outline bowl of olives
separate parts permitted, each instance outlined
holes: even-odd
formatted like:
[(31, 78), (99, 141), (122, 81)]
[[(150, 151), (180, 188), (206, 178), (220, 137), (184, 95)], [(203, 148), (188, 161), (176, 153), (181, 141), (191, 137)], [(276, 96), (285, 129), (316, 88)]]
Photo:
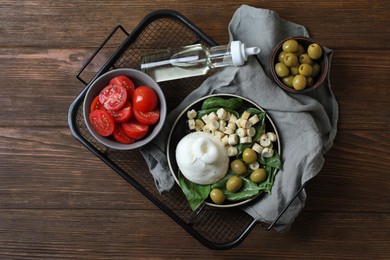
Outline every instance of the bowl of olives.
[(313, 39), (302, 36), (296, 36), (283, 39), (274, 49), (270, 61), (271, 73), (275, 81), (280, 87), (289, 92), (302, 94), (318, 88), (325, 81), (328, 71), (328, 60), (323, 47)]

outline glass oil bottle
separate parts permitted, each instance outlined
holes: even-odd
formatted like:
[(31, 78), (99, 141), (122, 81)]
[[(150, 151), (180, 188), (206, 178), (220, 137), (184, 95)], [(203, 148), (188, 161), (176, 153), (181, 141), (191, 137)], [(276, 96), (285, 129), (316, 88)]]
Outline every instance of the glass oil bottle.
[(227, 45), (215, 46), (208, 48), (201, 44), (196, 44), (183, 47), (177, 50), (165, 50), (151, 54), (143, 55), (141, 63), (141, 70), (153, 78), (157, 82), (165, 81), (203, 75), (207, 74), (211, 69), (229, 66), (242, 66), (250, 55), (257, 55), (261, 50), (257, 47), (246, 48), (244, 44), (239, 41), (233, 41)]

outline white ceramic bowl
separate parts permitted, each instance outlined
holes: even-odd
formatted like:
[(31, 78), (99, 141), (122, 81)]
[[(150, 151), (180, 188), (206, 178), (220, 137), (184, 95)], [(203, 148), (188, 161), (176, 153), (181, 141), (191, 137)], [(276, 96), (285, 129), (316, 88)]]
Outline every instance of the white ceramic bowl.
[[(139, 148), (145, 145), (154, 139), (160, 131), (165, 121), (167, 112), (166, 101), (163, 91), (157, 83), (148, 75), (138, 70), (125, 68), (121, 69), (117, 69), (109, 71), (98, 78), (91, 84), (85, 96), (84, 100), (83, 109), (84, 119), (88, 129), (92, 136), (102, 144), (110, 148), (120, 150), (129, 150)], [(149, 131), (145, 138), (138, 140), (131, 144), (123, 144), (118, 142), (111, 137), (104, 137), (98, 134), (92, 127), (91, 123), (89, 122), (90, 106), (94, 98), (99, 94), (102, 89), (108, 85), (110, 80), (115, 77), (122, 75), (129, 77), (132, 80), (136, 87), (142, 85), (152, 88), (157, 93), (159, 100), (160, 116), (159, 120), (156, 124), (149, 127)]]

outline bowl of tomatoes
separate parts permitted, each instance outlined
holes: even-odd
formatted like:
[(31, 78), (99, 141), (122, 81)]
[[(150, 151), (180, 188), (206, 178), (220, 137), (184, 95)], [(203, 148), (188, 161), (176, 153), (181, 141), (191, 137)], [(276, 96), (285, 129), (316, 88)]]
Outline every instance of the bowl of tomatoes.
[(84, 119), (87, 127), (92, 136), (102, 144), (110, 148), (118, 150), (129, 150), (139, 148), (145, 145), (154, 139), (160, 131), (165, 121), (167, 112), (165, 96), (161, 88), (151, 77), (144, 73), (134, 69), (123, 68), (109, 71), (102, 75), (90, 84), (84, 99), (83, 110)]

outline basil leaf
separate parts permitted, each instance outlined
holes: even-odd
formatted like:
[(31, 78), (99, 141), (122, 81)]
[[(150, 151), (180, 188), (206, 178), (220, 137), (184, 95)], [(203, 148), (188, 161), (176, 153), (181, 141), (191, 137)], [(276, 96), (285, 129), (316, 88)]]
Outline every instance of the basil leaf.
[(254, 183), (248, 179), (243, 177), (240, 178), (243, 180), (243, 186), (239, 191), (235, 192), (230, 192), (226, 190), (225, 191), (225, 196), (227, 200), (232, 201), (239, 201), (248, 199), (252, 198), (256, 195), (259, 194), (260, 189), (259, 186)]
[(187, 199), (192, 210), (195, 211), (208, 197), (210, 193), (210, 185), (201, 185), (193, 183), (188, 180), (182, 175), (180, 171), (179, 170), (178, 178), (180, 186), (183, 192)]
[(269, 194), (271, 194), (271, 190), (274, 183), (275, 175), (275, 173), (274, 168), (270, 167), (271, 166), (267, 166), (265, 167), (267, 174), (267, 179), (263, 182), (258, 185), (259, 188), (265, 192)]
[(251, 107), (246, 110), (246, 111), (252, 114), (253, 116), (253, 114), (257, 114), (259, 117), (260, 119), (260, 115), (265, 115), (265, 112), (261, 110), (256, 108)]
[(282, 165), (281, 161), (280, 156), (277, 152), (274, 152), (274, 155), (272, 157), (268, 158), (266, 158), (262, 156), (260, 156), (259, 161), (262, 165), (267, 166), (274, 167), (272, 168), (282, 169)]
[(206, 110), (212, 108), (225, 108), (233, 110), (240, 108), (243, 102), (244, 101), (240, 98), (228, 98), (228, 99), (220, 97), (212, 97), (204, 100), (204, 101), (201, 108), (202, 110)]
[[(229, 178), (233, 176), (233, 173), (231, 172), (229, 173), (223, 178), (219, 181), (211, 185), (211, 190), (214, 189), (220, 189), (224, 191), (225, 189), (226, 191), (226, 184)], [(231, 171), (230, 169), (229, 171)]]

